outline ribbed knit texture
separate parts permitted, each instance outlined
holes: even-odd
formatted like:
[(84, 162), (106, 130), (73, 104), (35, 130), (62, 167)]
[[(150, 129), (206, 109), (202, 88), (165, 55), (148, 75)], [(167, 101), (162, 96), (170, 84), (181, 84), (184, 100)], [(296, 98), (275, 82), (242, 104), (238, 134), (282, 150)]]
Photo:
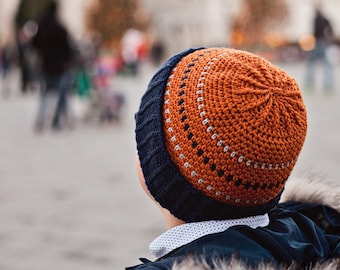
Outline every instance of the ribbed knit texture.
[(298, 85), (289, 75), (258, 56), (241, 51), (222, 48), (188, 50), (169, 59), (152, 79), (142, 100), (139, 111), (136, 115), (136, 137), (138, 153), (146, 183), (151, 193), (162, 206), (168, 209), (177, 217), (186, 221), (195, 221), (244, 217), (265, 213), (277, 203), (286, 181), (297, 159), (305, 138), (307, 127), (306, 112)]

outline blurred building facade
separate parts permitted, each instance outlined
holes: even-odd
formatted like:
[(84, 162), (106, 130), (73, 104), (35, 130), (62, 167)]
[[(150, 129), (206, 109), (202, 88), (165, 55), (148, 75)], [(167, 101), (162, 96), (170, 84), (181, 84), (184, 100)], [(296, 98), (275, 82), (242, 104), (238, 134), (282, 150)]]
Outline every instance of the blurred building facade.
[[(228, 0), (213, 0), (209, 1), (199, 0), (165, 0), (161, 1), (151, 0), (142, 0), (144, 8), (151, 20), (151, 32), (153, 36), (167, 44), (169, 54), (191, 46), (216, 46), (223, 45), (228, 46), (230, 43), (230, 32), (232, 28), (232, 22), (242, 5), (242, 1)], [(314, 8), (316, 4), (320, 4), (325, 14), (327, 15), (334, 26), (335, 36), (340, 36), (340, 25), (340, 17), (337, 13), (340, 8), (340, 0), (302, 0), (298, 1), (292, 0), (286, 0), (288, 11), (288, 15), (285, 21), (282, 25), (270, 26), (273, 33), (280, 36), (288, 42), (298, 42), (301, 37), (312, 33), (312, 23), (314, 15)]]
[(227, 34), (230, 30), (231, 19), (233, 15), (237, 10), (239, 5), (239, 1), (227, 0), (214, 0), (210, 1), (194, 0), (181, 1), (181, 0), (162, 1), (148, 0), (142, 0), (145, 10), (150, 18), (151, 33), (154, 38), (160, 40), (166, 44), (168, 53), (172, 54), (174, 52), (188, 47), (205, 45), (218, 46), (226, 45), (227, 41)]
[[(233, 18), (236, 14), (241, 6), (242, 1), (228, 0), (188, 0), (184, 1), (180, 0), (140, 0), (142, 7), (145, 16), (149, 17), (150, 23), (150, 28), (149, 33), (154, 39), (158, 39), (166, 44), (168, 53), (172, 53), (187, 47), (196, 46), (215, 46), (228, 45), (230, 41), (230, 32)], [(289, 40), (298, 40), (301, 36), (311, 33), (311, 22), (314, 14), (313, 9), (317, 0), (286, 0), (288, 7), (289, 16), (284, 25), (272, 30)], [(87, 7), (95, 0), (60, 0), (61, 4), (61, 13), (63, 20), (75, 38), (80, 40), (86, 32), (84, 21)], [(13, 27), (13, 19), (19, 0), (0, 0), (0, 44), (5, 42), (10, 39)], [(317, 1), (322, 5), (324, 11), (334, 25), (335, 34), (340, 37), (340, 17), (337, 13), (340, 8), (340, 0), (321, 0)]]

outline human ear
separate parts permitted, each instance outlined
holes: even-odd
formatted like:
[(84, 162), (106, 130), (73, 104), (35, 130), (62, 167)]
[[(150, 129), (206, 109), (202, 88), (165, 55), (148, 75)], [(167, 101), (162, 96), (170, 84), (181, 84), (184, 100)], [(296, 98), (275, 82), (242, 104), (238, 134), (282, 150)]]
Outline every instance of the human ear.
[(174, 216), (166, 209), (161, 206), (153, 197), (148, 189), (146, 185), (144, 176), (140, 165), (140, 161), (138, 155), (136, 157), (136, 162), (138, 178), (141, 185), (144, 191), (152, 200), (158, 207), (161, 211), (162, 213), (168, 228), (171, 228), (181, 224), (184, 224), (184, 221), (180, 220)]

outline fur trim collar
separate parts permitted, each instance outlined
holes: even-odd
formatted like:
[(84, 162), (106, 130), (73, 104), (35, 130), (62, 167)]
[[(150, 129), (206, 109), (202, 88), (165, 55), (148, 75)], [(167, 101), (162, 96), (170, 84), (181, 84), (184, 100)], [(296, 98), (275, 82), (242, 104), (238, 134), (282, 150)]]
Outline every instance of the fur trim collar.
[[(246, 270), (250, 268), (244, 263), (240, 261), (234, 256), (231, 260), (227, 261), (216, 259), (213, 263), (214, 265), (212, 269), (205, 260), (203, 259), (196, 259), (191, 257), (185, 258), (182, 262), (178, 263), (178, 262), (174, 264), (171, 270), (209, 270), (213, 269), (218, 270)], [(319, 263), (306, 269), (310, 270), (335, 270), (339, 266), (340, 260), (334, 259), (323, 263)], [(287, 269), (285, 270), (290, 270), (301, 269), (297, 265), (293, 264), (289, 266), (283, 266), (278, 269), (278, 268), (270, 264), (261, 263), (256, 267), (250, 269), (257, 270), (282, 270)]]
[(297, 177), (291, 178), (286, 182), (285, 189), (281, 197), (280, 202), (286, 202), (290, 201), (306, 203), (312, 203), (321, 204), (332, 208), (340, 212), (340, 182), (332, 181), (325, 181), (317, 177)]

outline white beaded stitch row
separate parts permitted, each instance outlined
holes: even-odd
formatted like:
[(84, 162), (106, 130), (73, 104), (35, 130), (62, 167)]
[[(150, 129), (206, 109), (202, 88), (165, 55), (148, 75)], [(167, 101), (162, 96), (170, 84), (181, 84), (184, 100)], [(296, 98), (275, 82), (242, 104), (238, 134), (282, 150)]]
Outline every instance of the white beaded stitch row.
[[(205, 75), (207, 75), (208, 74), (207, 69), (208, 71), (213, 63), (214, 65), (214, 61), (218, 60), (218, 58), (213, 58), (212, 61), (208, 62), (203, 71), (198, 79), (197, 89), (196, 94), (198, 95), (197, 99), (196, 99), (199, 104), (198, 105), (199, 115), (202, 119), (203, 117), (202, 123), (204, 126), (208, 125), (206, 129), (206, 132), (209, 133), (213, 131), (214, 127), (210, 125), (207, 124), (209, 124), (209, 118), (205, 117), (206, 115), (206, 111), (204, 110), (205, 104), (203, 103), (204, 99), (203, 95), (204, 89), (203, 90), (204, 85)], [(219, 133), (215, 132), (211, 135), (211, 139), (214, 140), (218, 137), (218, 134)], [(214, 189), (213, 185), (209, 185), (205, 188), (210, 191)], [(222, 192), (218, 189), (215, 193), (216, 196), (221, 196)], [(199, 184), (204, 184), (205, 182), (203, 179), (199, 178), (198, 181)], [(225, 200), (227, 201), (231, 199), (231, 195), (226, 195)], [(236, 198), (235, 201), (236, 203), (240, 203), (242, 199)], [(217, 144), (219, 145), (221, 142), (220, 140)]]
[[(183, 161), (182, 165), (187, 169), (191, 167), (190, 163), (189, 162), (184, 159), (186, 159), (185, 154), (181, 152), (181, 148), (180, 144), (176, 144), (174, 148), (178, 153), (178, 158)], [(171, 86), (171, 79), (175, 76), (171, 75), (167, 84), (167, 88), (165, 92), (165, 96), (169, 96), (170, 95), (170, 91), (168, 87)], [(193, 170), (192, 170), (190, 175), (194, 178), (198, 177), (197, 171)], [(205, 179), (200, 178), (197, 180), (198, 184), (202, 185), (205, 183)], [(167, 129), (167, 131), (169, 134), (173, 132), (174, 132), (174, 128), (170, 125)], [(169, 105), (171, 101), (169, 98), (165, 98), (164, 105)], [(171, 117), (167, 117), (165, 121), (167, 122), (165, 123), (172, 124)], [(170, 114), (170, 109), (165, 107), (164, 112), (166, 115)], [(215, 188), (211, 185), (207, 185), (206, 188), (209, 191), (214, 189)], [(176, 135), (172, 135), (170, 139), (173, 142), (177, 141), (176, 140)], [(220, 191), (216, 191), (215, 195), (219, 196), (223, 193)], [(211, 131), (212, 130), (212, 126), (207, 128)], [(229, 194), (226, 198), (226, 200), (231, 200), (227, 198), (229, 197)], [(173, 73), (175, 70), (177, 69), (173, 69)], [(217, 137), (217, 133), (216, 135), (212, 135)], [(236, 199), (235, 201), (236, 201), (240, 199)], [(201, 80), (203, 79), (205, 78), (201, 78)]]
[[(178, 156), (180, 160), (182, 160), (183, 163), (181, 164), (187, 169), (191, 167), (190, 163), (184, 159), (186, 159), (185, 154), (181, 152), (181, 146), (178, 144), (176, 144), (174, 148), (176, 150), (175, 151), (179, 152)], [(171, 86), (171, 80), (174, 76), (173, 74), (169, 76), (169, 79), (167, 83), (167, 87), (164, 95), (167, 96), (171, 95), (170, 94), (169, 86)], [(175, 131), (174, 130), (173, 126), (171, 126), (172, 120), (171, 122), (171, 117), (167, 117), (165, 121), (166, 121), (166, 123), (170, 125), (167, 130), (169, 134)], [(164, 105), (169, 105), (171, 101), (170, 98), (165, 98)], [(165, 107), (164, 111), (165, 115), (170, 114), (170, 109)], [(170, 139), (173, 142), (177, 141), (176, 140), (176, 135), (174, 135), (170, 134), (172, 135)], [(192, 171), (191, 172), (191, 176), (193, 177), (197, 176), (197, 174), (194, 170)], [(172, 71), (173, 72), (175, 72), (177, 70), (176, 66)]]

